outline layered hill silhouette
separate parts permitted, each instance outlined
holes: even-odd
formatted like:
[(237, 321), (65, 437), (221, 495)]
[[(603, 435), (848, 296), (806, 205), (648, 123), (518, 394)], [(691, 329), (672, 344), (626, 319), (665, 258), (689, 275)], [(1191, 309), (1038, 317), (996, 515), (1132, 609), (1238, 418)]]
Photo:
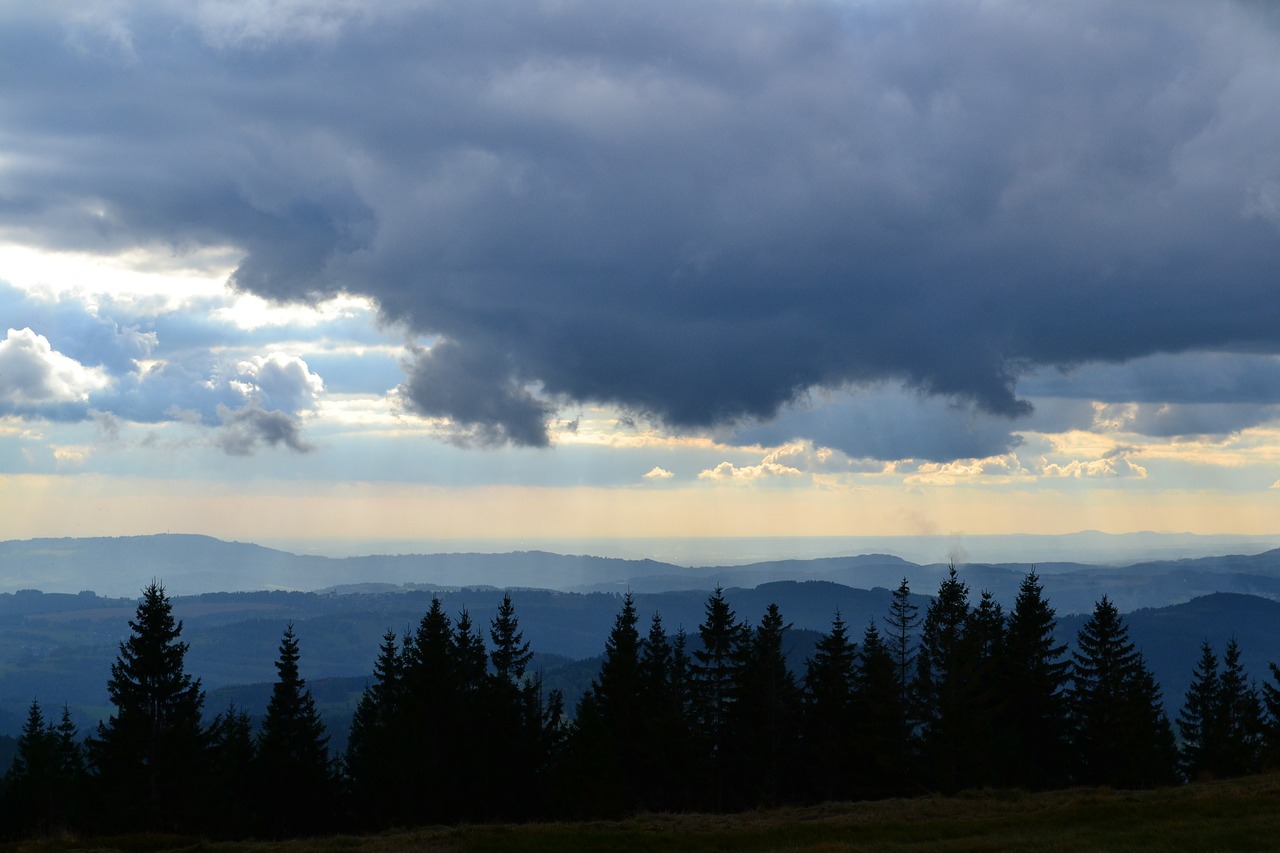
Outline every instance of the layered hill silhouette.
[[(16, 732), (33, 697), (49, 708), (68, 704), (81, 725), (90, 725), (105, 711), (108, 670), (137, 604), (134, 595), (100, 595), (89, 590), (140, 589), (154, 576), (168, 585), (190, 649), (187, 665), (210, 692), (209, 712), (217, 712), (230, 699), (255, 714), (273, 677), (276, 648), (284, 625), (292, 620), (301, 644), (303, 673), (316, 687), (324, 711), (338, 732), (367, 678), (384, 631), (409, 631), (438, 595), (451, 615), (466, 609), (478, 624), (486, 627), (506, 589), (511, 588), (522, 628), (550, 685), (563, 688), (572, 702), (589, 681), (624, 592), (633, 592), (642, 621), (659, 612), (668, 629), (696, 635), (709, 589), (722, 585), (739, 619), (757, 623), (768, 603), (777, 603), (788, 623), (791, 662), (798, 670), (837, 609), (856, 636), (870, 620), (883, 624), (893, 587), (907, 577), (922, 610), (947, 569), (943, 564), (920, 565), (887, 555), (762, 562), (743, 566), (691, 568), (653, 561), (558, 555), (542, 552), (332, 558), (308, 556), (199, 536), (166, 536), (0, 542), (0, 590), (0, 628), (0, 734)], [(1220, 650), (1232, 636), (1239, 640), (1248, 672), (1263, 681), (1267, 663), (1280, 658), (1280, 550), (1258, 554), (1147, 562), (1122, 567), (1059, 563), (1034, 565), (1059, 616), (1059, 636), (1069, 643), (1097, 599), (1104, 593), (1119, 605), (1164, 690), (1166, 707), (1176, 713), (1204, 639)], [(1031, 564), (974, 564), (958, 567), (974, 599), (986, 588), (1008, 607)], [(183, 594), (218, 582), (225, 591)]]

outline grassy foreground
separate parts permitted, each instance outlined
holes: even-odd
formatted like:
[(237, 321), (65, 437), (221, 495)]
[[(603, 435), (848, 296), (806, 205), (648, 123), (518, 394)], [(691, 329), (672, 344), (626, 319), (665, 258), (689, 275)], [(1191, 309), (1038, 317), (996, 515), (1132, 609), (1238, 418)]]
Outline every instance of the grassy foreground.
[(1132, 792), (1086, 789), (1040, 794), (987, 790), (954, 796), (790, 808), (735, 815), (645, 815), (618, 821), (426, 828), (364, 837), (344, 836), (276, 843), (220, 843), (152, 836), (111, 839), (54, 839), (1, 846), (5, 851), (98, 850), (281, 851), (285, 853), (320, 851), (595, 851), (787, 851), (825, 853), (844, 851), (1043, 851), (1049, 853), (1088, 851), (1265, 851), (1280, 847), (1280, 775), (1269, 775), (1154, 791)]

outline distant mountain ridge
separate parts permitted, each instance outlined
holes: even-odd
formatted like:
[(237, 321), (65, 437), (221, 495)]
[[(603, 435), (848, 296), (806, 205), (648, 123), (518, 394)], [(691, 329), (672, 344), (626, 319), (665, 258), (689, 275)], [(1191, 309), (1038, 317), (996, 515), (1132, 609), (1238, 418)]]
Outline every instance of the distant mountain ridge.
[[(210, 689), (212, 702), (256, 703), (268, 692), (281, 631), (292, 620), (301, 642), (303, 675), (324, 689), (326, 715), (340, 728), (371, 669), (379, 641), (388, 628), (404, 637), (438, 596), (453, 617), (465, 608), (483, 629), (506, 589), (512, 589), (522, 628), (547, 671), (547, 685), (563, 688), (571, 703), (589, 682), (624, 592), (633, 592), (642, 621), (659, 612), (667, 629), (696, 635), (710, 588), (722, 586), (739, 619), (756, 624), (767, 605), (775, 602), (794, 629), (787, 635), (792, 662), (797, 671), (838, 608), (856, 640), (869, 622), (883, 626), (892, 590), (906, 577), (922, 611), (948, 569), (944, 563), (919, 564), (884, 553), (691, 568), (649, 559), (562, 555), (542, 551), (329, 557), (306, 555), (197, 535), (0, 541), (0, 733), (15, 733), (33, 696), (50, 708), (69, 703), (83, 725), (102, 713), (110, 662), (127, 633), (139, 590), (153, 577), (166, 583), (189, 645), (188, 667)], [(958, 567), (973, 601), (987, 588), (1009, 609), (1027, 572), (1035, 568), (1059, 617), (1059, 639), (1070, 644), (1092, 605), (1104, 594), (1116, 602), (1164, 689), (1166, 708), (1176, 714), (1204, 639), (1221, 651), (1233, 635), (1240, 641), (1247, 670), (1260, 681), (1267, 677), (1267, 663), (1280, 657), (1280, 549), (1260, 553), (1145, 561), (1125, 566), (1072, 563), (964, 563)]]
[[(209, 713), (220, 711), (232, 699), (251, 713), (262, 713), (252, 705), (268, 693), (283, 626), (292, 622), (301, 643), (303, 676), (327, 685), (325, 713), (340, 727), (370, 675), (382, 635), (389, 628), (401, 636), (415, 627), (435, 596), (453, 618), (465, 608), (478, 626), (486, 628), (503, 596), (501, 590), (469, 588), (445, 591), (415, 590), (343, 594), (288, 592), (216, 593), (173, 598), (174, 614), (184, 623), (183, 640), (189, 643), (188, 668), (210, 692)], [(91, 725), (106, 706), (106, 680), (119, 643), (127, 637), (136, 602), (132, 599), (28, 592), (0, 593), (0, 734), (15, 734), (33, 697), (51, 708), (69, 704), (81, 725)], [(1163, 688), (1167, 709), (1177, 713), (1203, 640), (1211, 641), (1220, 653), (1232, 636), (1240, 641), (1247, 670), (1259, 681), (1268, 679), (1267, 663), (1280, 660), (1280, 602), (1236, 593), (1217, 593), (1168, 607), (1142, 609), (1125, 615), (1133, 640), (1144, 653)], [(523, 633), (537, 654), (536, 667), (547, 667), (547, 687), (561, 687), (573, 702), (596, 674), (595, 663), (620, 607), (621, 596), (613, 593), (570, 593), (526, 589), (513, 595)], [(768, 604), (775, 602), (790, 625), (785, 647), (798, 674), (820, 633), (828, 630), (837, 608), (856, 640), (870, 622), (883, 628), (892, 593), (886, 588), (859, 589), (828, 581), (774, 581), (749, 588), (725, 588), (725, 596), (739, 619), (756, 625)], [(707, 591), (684, 590), (634, 595), (642, 626), (657, 612), (669, 632), (686, 631), (694, 643), (704, 614)], [(1071, 645), (1085, 616), (1059, 614), (1058, 638)], [(912, 596), (923, 613), (931, 589)]]
[(413, 555), (375, 555), (340, 558), (294, 554), (249, 543), (231, 542), (196, 534), (157, 534), (142, 536), (14, 540), (0, 542), (0, 589), (38, 588), (46, 592), (74, 593), (89, 589), (110, 596), (133, 596), (153, 578), (161, 580), (171, 594), (190, 595), (216, 591), (309, 590), (367, 583), (423, 583), (452, 587), (474, 585), (562, 588), (622, 580), (633, 575), (678, 574), (683, 568), (658, 561), (559, 555), (536, 551), (501, 554), (460, 553)]
[[(0, 590), (34, 589), (70, 594), (91, 590), (106, 596), (134, 597), (153, 578), (161, 580), (173, 596), (219, 591), (289, 590), (365, 591), (454, 589), (468, 587), (551, 589), (566, 592), (659, 592), (712, 589), (716, 586), (749, 588), (780, 580), (828, 581), (862, 589), (895, 588), (905, 577), (915, 591), (932, 592), (947, 571), (946, 563), (918, 564), (887, 553), (764, 561), (740, 565), (687, 567), (650, 559), (629, 559), (532, 551), (332, 557), (294, 554), (250, 543), (230, 542), (196, 534), (160, 534), (147, 536), (13, 540), (0, 542)], [(1234, 592), (1280, 599), (1280, 548), (1251, 555), (1230, 555), (1141, 562), (1123, 566), (1063, 562), (963, 563), (964, 577), (975, 594), (985, 589), (1010, 606), (1023, 577), (1034, 568), (1061, 614), (1087, 612), (1104, 592), (1123, 610), (1170, 605), (1217, 592)]]

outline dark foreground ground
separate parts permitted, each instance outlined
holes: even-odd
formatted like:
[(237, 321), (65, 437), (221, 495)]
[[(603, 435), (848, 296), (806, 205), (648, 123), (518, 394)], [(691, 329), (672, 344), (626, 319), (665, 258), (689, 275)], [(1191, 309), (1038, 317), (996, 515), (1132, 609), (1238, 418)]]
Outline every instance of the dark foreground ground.
[(0, 851), (96, 850), (279, 851), (549, 851), (774, 851), (835, 853), (839, 851), (1044, 851), (1050, 853), (1081, 851), (1270, 851), (1280, 848), (1280, 775), (1269, 775), (1154, 791), (1132, 792), (1086, 789), (1040, 794), (985, 790), (961, 795), (771, 810), (738, 815), (645, 815), (621, 821), (428, 828), (363, 837), (341, 836), (285, 842), (214, 843), (192, 838), (145, 836), (109, 839), (57, 838), (0, 846)]

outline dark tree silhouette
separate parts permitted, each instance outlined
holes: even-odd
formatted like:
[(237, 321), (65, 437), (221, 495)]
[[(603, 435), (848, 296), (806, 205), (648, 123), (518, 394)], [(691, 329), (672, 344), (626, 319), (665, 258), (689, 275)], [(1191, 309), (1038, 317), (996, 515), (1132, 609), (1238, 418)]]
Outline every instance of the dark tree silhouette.
[(216, 835), (233, 838), (244, 838), (254, 833), (259, 800), (251, 781), (254, 777), (254, 741), (251, 722), (248, 713), (230, 704), (223, 712), (216, 716), (210, 727), (211, 751), (208, 810), (210, 830)]
[(890, 649), (883, 641), (875, 624), (871, 621), (865, 630), (855, 663), (854, 688), (854, 725), (851, 731), (854, 751), (853, 769), (855, 774), (854, 796), (873, 797), (900, 794), (907, 789), (906, 768), (902, 763), (899, 739), (904, 712), (895, 671), (896, 663)]
[(1142, 657), (1128, 637), (1128, 630), (1113, 603), (1104, 595), (1079, 633), (1072, 659), (1071, 682), (1068, 701), (1071, 717), (1076, 781), (1087, 784), (1102, 784), (1118, 787), (1146, 787), (1172, 783), (1176, 778), (1177, 753), (1171, 726), (1163, 710), (1158, 687)]
[(7, 833), (46, 835), (70, 828), (78, 817), (80, 796), (84, 785), (85, 773), (82, 750), (68, 708), (64, 706), (60, 720), (56, 725), (46, 718), (38, 702), (33, 700), (18, 740), (16, 757), (4, 778), (3, 819), (3, 825)]
[(917, 642), (916, 632), (920, 619), (917, 606), (911, 602), (911, 594), (908, 581), (905, 576), (893, 593), (889, 616), (885, 619), (887, 627), (886, 642), (893, 660), (895, 678), (898, 688), (898, 700), (896, 705), (900, 712), (897, 736), (899, 770), (898, 777), (904, 779), (913, 775), (916, 768), (916, 725), (912, 687), (915, 675)]
[[(489, 656), (480, 629), (472, 621), (468, 610), (464, 608), (458, 615), (453, 638), (453, 664), (454, 692), (448, 733), (454, 740), (449, 746), (448, 769), (452, 788), (453, 812), (457, 819), (477, 821), (506, 811), (508, 805), (495, 802), (486, 795), (491, 778), (491, 767), (504, 757), (492, 754), (492, 708), (491, 681), (488, 671)], [(466, 756), (462, 744), (474, 745), (475, 756)]]
[(257, 741), (254, 765), (260, 799), (259, 826), (268, 834), (278, 837), (291, 837), (330, 829), (335, 803), (335, 784), (328, 754), (328, 737), (311, 693), (299, 671), (299, 643), (290, 622), (282, 638), (276, 663), (277, 677)]
[[(541, 675), (530, 677), (525, 673), (533, 655), (519, 628), (519, 621), (509, 594), (505, 594), (488, 632), (494, 645), (489, 654), (493, 672), (484, 692), (484, 720), (488, 730), (480, 735), (481, 751), (486, 761), (487, 815), (508, 819), (527, 819), (546, 812), (550, 753), (555, 748), (559, 724), (559, 709), (553, 712), (557, 718), (552, 725), (546, 718), (547, 709), (543, 701)], [(551, 702), (558, 708), (558, 694)]]
[(1261, 689), (1261, 696), (1265, 714), (1263, 721), (1263, 739), (1260, 760), (1265, 769), (1274, 771), (1280, 768), (1280, 668), (1276, 663), (1272, 662), (1268, 664), (1270, 679), (1264, 683)]
[(697, 772), (697, 758), (691, 730), (688, 677), (689, 673), (683, 632), (679, 633), (674, 643), (668, 638), (660, 614), (654, 612), (647, 635), (641, 642), (639, 662), (640, 701), (639, 708), (641, 750), (639, 754), (640, 790), (645, 808), (656, 812), (690, 807), (694, 798), (691, 783)]
[(969, 622), (968, 588), (952, 564), (947, 578), (940, 584), (938, 593), (926, 609), (916, 661), (916, 677), (914, 688), (916, 715), (921, 725), (921, 747), (927, 783), (942, 790), (955, 790), (961, 781), (971, 718), (974, 711), (968, 704), (972, 657), (965, 637)]
[(722, 588), (718, 586), (709, 597), (704, 609), (704, 620), (699, 627), (700, 648), (694, 649), (691, 669), (696, 723), (699, 735), (704, 739), (710, 777), (708, 787), (709, 807), (719, 810), (725, 807), (725, 788), (728, 752), (732, 749), (729, 712), (734, 699), (742, 665), (744, 648), (749, 634), (749, 627), (739, 622), (724, 596)]
[(607, 639), (599, 673), (578, 705), (576, 730), (573, 738), (575, 771), (588, 786), (579, 790), (579, 809), (590, 813), (623, 814), (634, 810), (643, 802), (639, 786), (642, 751), (647, 747), (642, 738), (640, 709), (643, 699), (640, 666), (640, 639), (634, 597), (627, 593)]
[(395, 810), (396, 820), (417, 823), (458, 821), (466, 807), (465, 798), (470, 795), (452, 775), (461, 756), (463, 742), (458, 728), (463, 706), (463, 683), (457, 661), (458, 651), (451, 622), (438, 598), (433, 600), (404, 652), (403, 696), (395, 711), (390, 741), (392, 752), (386, 756), (387, 771), (397, 784), (389, 794), (398, 800)]
[(365, 827), (387, 825), (394, 813), (395, 792), (402, 787), (396, 775), (397, 764), (390, 759), (395, 749), (393, 722), (403, 694), (403, 659), (394, 631), (388, 630), (384, 635), (374, 667), (372, 683), (367, 685), (354, 711), (343, 764), (350, 801), (356, 825)]
[(204, 697), (199, 681), (185, 672), (186, 643), (179, 640), (183, 623), (174, 621), (171, 604), (162, 585), (153, 581), (144, 591), (134, 619), (130, 621), (131, 636), (121, 644), (106, 687), (115, 712), (98, 726), (97, 736), (87, 742), (90, 762), (95, 772), (98, 803), (94, 811), (104, 826), (115, 829), (144, 827), (165, 829), (198, 827), (205, 815), (204, 786), (208, 768), (208, 738), (200, 720)]
[(1007, 697), (1003, 685), (1005, 648), (1005, 620), (1002, 608), (989, 591), (983, 591), (978, 605), (970, 610), (964, 634), (965, 654), (962, 707), (965, 711), (959, 745), (961, 756), (957, 781), (962, 787), (990, 786), (1004, 781), (1000, 768), (1000, 755), (1005, 735), (1001, 721)]
[(804, 717), (803, 729), (809, 789), (820, 800), (846, 799), (853, 794), (855, 774), (862, 768), (855, 766), (853, 740), (855, 736), (854, 692), (856, 645), (849, 639), (846, 626), (837, 608), (830, 631), (817, 642), (813, 656), (806, 661)]
[(1215, 775), (1220, 764), (1219, 750), (1222, 742), (1220, 713), (1222, 693), (1218, 669), (1219, 663), (1210, 643), (1206, 639), (1201, 646), (1201, 656), (1196, 665), (1192, 681), (1176, 722), (1181, 736), (1180, 754), (1182, 771), (1188, 779), (1195, 780)]
[(491, 624), (490, 635), (493, 646), (490, 657), (495, 677), (518, 685), (524, 677), (526, 669), (533, 656), (529, 643), (523, 640), (510, 594), (506, 593)]
[(1239, 776), (1257, 771), (1261, 767), (1264, 733), (1262, 705), (1257, 689), (1244, 671), (1241, 663), (1239, 645), (1233, 637), (1224, 651), (1222, 675), (1219, 682), (1221, 690), (1219, 712), (1221, 744), (1217, 771), (1220, 776)]
[(727, 712), (733, 747), (731, 758), (725, 763), (734, 769), (735, 806), (772, 806), (791, 798), (797, 779), (796, 759), (800, 751), (801, 693), (794, 676), (788, 668), (784, 646), (784, 634), (791, 626), (785, 623), (776, 604), (770, 602), (759, 625), (747, 636), (734, 688), (734, 700)]
[(1024, 578), (1008, 620), (1004, 646), (1001, 730), (1003, 741), (1001, 767), (1005, 782), (1033, 789), (1042, 789), (1063, 785), (1068, 781), (1067, 724), (1064, 703), (1069, 663), (1065, 656), (1066, 646), (1055, 640), (1056, 614), (1045, 599), (1038, 577), (1033, 570)]

